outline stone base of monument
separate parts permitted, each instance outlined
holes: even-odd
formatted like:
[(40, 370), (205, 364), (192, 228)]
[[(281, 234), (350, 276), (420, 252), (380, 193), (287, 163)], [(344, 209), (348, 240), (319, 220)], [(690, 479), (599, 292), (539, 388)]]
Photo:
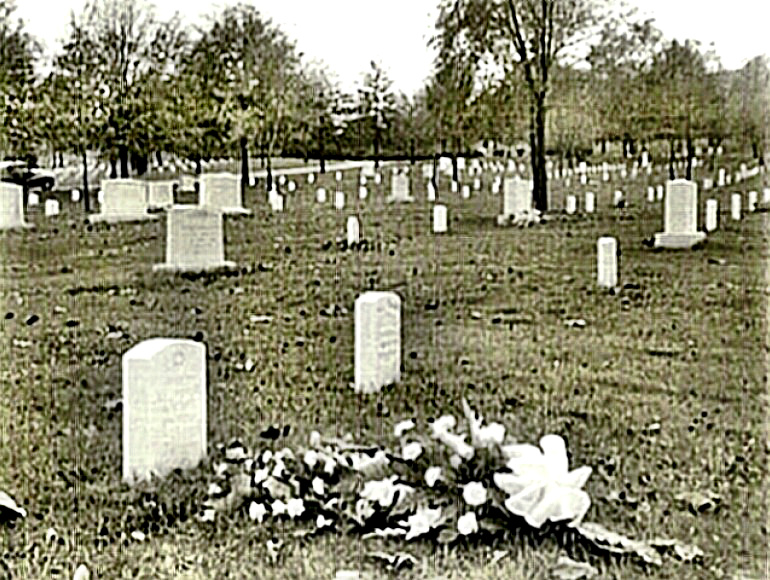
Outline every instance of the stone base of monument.
[(654, 235), (654, 247), (666, 249), (689, 249), (705, 240), (707, 235), (703, 232), (685, 233), (673, 233), (661, 232)]
[(143, 212), (142, 213), (120, 214), (93, 214), (87, 217), (90, 224), (103, 223), (111, 223), (132, 222), (152, 220), (156, 220), (160, 219), (160, 215)]
[(201, 264), (197, 265), (189, 264), (175, 264), (165, 263), (153, 265), (152, 272), (165, 273), (163, 272), (174, 273), (209, 273), (233, 271), (237, 269), (237, 263), (230, 261), (226, 261), (218, 264)]
[(225, 215), (251, 215), (252, 213), (251, 211), (241, 207), (226, 207), (222, 208), (218, 207), (214, 208), (213, 207), (209, 209), (214, 209), (220, 212)]

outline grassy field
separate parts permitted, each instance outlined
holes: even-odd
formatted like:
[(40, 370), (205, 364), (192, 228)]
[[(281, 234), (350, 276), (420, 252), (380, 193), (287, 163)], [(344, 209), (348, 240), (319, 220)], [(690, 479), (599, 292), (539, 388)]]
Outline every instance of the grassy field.
[[(706, 552), (703, 565), (674, 565), (648, 570), (627, 562), (595, 560), (605, 578), (764, 578), (767, 573), (767, 453), (766, 323), (768, 232), (765, 212), (729, 222), (729, 193), (761, 188), (756, 180), (700, 195), (701, 225), (706, 196), (720, 198), (720, 227), (701, 250), (681, 252), (653, 252), (641, 242), (662, 229), (662, 202), (645, 202), (647, 180), (573, 187), (597, 192), (598, 215), (562, 216), (564, 187), (555, 183), (550, 223), (526, 229), (499, 228), (494, 224), (502, 200), (488, 191), (463, 201), (443, 183), (438, 198), (449, 206), (450, 234), (434, 237), (422, 179), (415, 187), (416, 203), (396, 206), (383, 202), (389, 178), (362, 203), (357, 198), (357, 172), (348, 172), (341, 189), (349, 193), (345, 210), (317, 206), (304, 178), (286, 201), (286, 213), (272, 214), (263, 196), (249, 190), (245, 203), (253, 216), (225, 219), (226, 257), (243, 268), (236, 274), (194, 278), (152, 274), (152, 264), (164, 262), (165, 221), (93, 227), (85, 225), (83, 212), (62, 195), (63, 214), (51, 220), (42, 216), (42, 205), (29, 212), (35, 231), (1, 233), (3, 319), (0, 352), (0, 486), (30, 513), (15, 530), (0, 529), (0, 570), (15, 578), (70, 577), (80, 562), (101, 578), (333, 578), (335, 570), (359, 568), (383, 576), (363, 555), (382, 544), (330, 536), (306, 546), (290, 544), (278, 564), (267, 559), (264, 540), (283, 531), (260, 528), (239, 512), (228, 523), (203, 524), (190, 517), (206, 488), (207, 467), (168, 479), (155, 489), (129, 489), (121, 483), (121, 416), (112, 403), (121, 397), (121, 355), (138, 342), (157, 336), (201, 339), (208, 348), (209, 446), (237, 438), (253, 448), (263, 445), (258, 433), (271, 423), (292, 425), (287, 444), (304, 443), (310, 431), (352, 435), (366, 442), (392, 443), (392, 425), (407, 416), (422, 420), (447, 412), (457, 414), (464, 396), (491, 420), (502, 421), (519, 441), (536, 442), (544, 433), (560, 433), (567, 441), (572, 463), (595, 467), (586, 487), (593, 500), (589, 519), (638, 538), (665, 536), (697, 544)], [(403, 380), (377, 397), (360, 398), (353, 393), (353, 303), (366, 289), (394, 290), (403, 297)], [(547, 539), (493, 547), (510, 551), (503, 561), (490, 565), (491, 546), (445, 552), (420, 544), (406, 546), (421, 563), (411, 575), (418, 578), (546, 578), (560, 548)], [(596, 287), (596, 239), (605, 234), (619, 238), (621, 291), (610, 294)], [(357, 213), (370, 250), (342, 251), (336, 245), (350, 214)], [(691, 492), (712, 498), (712, 508), (696, 515), (678, 497)], [(142, 522), (157, 521), (144, 542), (122, 540)], [(624, 211), (610, 208), (612, 190), (623, 189), (631, 206)], [(238, 369), (246, 358), (258, 362), (250, 373)], [(273, 316), (269, 324), (250, 322), (251, 315)], [(584, 318), (585, 328), (568, 327), (566, 319)], [(58, 532), (58, 542), (45, 539), (49, 527)], [(332, 174), (319, 181), (333, 192)]]

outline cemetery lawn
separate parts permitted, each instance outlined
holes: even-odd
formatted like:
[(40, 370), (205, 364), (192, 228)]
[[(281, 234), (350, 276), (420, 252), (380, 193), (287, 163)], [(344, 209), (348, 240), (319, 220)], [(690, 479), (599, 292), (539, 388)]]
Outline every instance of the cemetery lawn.
[[(462, 397), (522, 442), (536, 443), (543, 434), (556, 433), (566, 438), (571, 465), (595, 468), (585, 488), (594, 501), (586, 519), (640, 539), (662, 536), (698, 545), (706, 554), (701, 565), (671, 563), (648, 570), (633, 562), (592, 559), (604, 578), (760, 578), (767, 569), (767, 391), (766, 378), (768, 213), (754, 214), (729, 224), (729, 193), (761, 188), (754, 181), (719, 191), (721, 229), (696, 251), (654, 252), (641, 243), (662, 228), (662, 205), (645, 203), (646, 181), (594, 187), (600, 213), (590, 217), (555, 217), (547, 224), (520, 230), (495, 226), (501, 196), (475, 193), (465, 202), (442, 187), (438, 198), (449, 207), (449, 235), (433, 236), (422, 179), (415, 189), (416, 204), (387, 205), (372, 186), (365, 203), (355, 198), (357, 171), (346, 173), (347, 208), (317, 207), (304, 178), (281, 214), (271, 214), (267, 202), (251, 190), (243, 202), (255, 215), (225, 219), (226, 257), (243, 268), (237, 274), (197, 277), (152, 274), (151, 266), (164, 261), (165, 222), (86, 227), (82, 211), (62, 195), (62, 216), (43, 218), (41, 206), (27, 212), (36, 231), (1, 233), (3, 319), (0, 353), (0, 484), (29, 514), (13, 531), (0, 527), (0, 562), (15, 578), (70, 577), (80, 562), (101, 578), (333, 578), (336, 570), (361, 569), (384, 575), (364, 554), (371, 550), (409, 551), (420, 564), (401, 578), (549, 578), (548, 569), (564, 551), (551, 539), (446, 551), (424, 543), (363, 541), (351, 536), (323, 536), (304, 547), (291, 538), (292, 527), (263, 529), (241, 512), (210, 525), (192, 518), (210, 480), (211, 466), (171, 477), (151, 488), (130, 489), (121, 483), (121, 356), (138, 342), (155, 337), (195, 338), (207, 345), (209, 447), (237, 438), (252, 449), (272, 445), (259, 435), (270, 424), (291, 425), (285, 446), (306, 445), (311, 430), (393, 446), (392, 425), (411, 416), (424, 428), (426, 419), (448, 413), (459, 416)], [(403, 301), (403, 380), (378, 396), (360, 397), (352, 392), (354, 298), (367, 289), (398, 291)], [(596, 240), (605, 234), (619, 238), (621, 290), (612, 295), (596, 287)], [(361, 236), (372, 244), (368, 250), (340, 250), (335, 241), (360, 202)], [(283, 536), (287, 545), (276, 563), (268, 558), (265, 540)], [(612, 191), (621, 186), (632, 205), (625, 211), (609, 209)], [(143, 542), (129, 535), (152, 519), (154, 523)], [(493, 549), (509, 551), (500, 563), (490, 564)], [(551, 205), (562, 207), (563, 193), (557, 184)], [(48, 528), (56, 530), (61, 544), (45, 542)], [(701, 212), (712, 192), (700, 193)], [(332, 192), (332, 174), (320, 180)], [(586, 321), (583, 328), (567, 324), (576, 318)]]

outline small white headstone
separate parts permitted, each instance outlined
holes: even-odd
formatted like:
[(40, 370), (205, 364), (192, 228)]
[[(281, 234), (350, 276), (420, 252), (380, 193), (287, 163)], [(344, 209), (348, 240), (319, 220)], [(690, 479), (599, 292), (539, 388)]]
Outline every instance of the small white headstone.
[(657, 186), (657, 200), (659, 201), (663, 200), (664, 196), (664, 186), (661, 184)]
[(105, 196), (104, 191), (99, 189), (96, 193), (97, 199), (97, 203), (100, 205), (104, 204)]
[(706, 202), (706, 207), (705, 228), (707, 232), (711, 232), (716, 230), (718, 226), (718, 201), (715, 199), (708, 199)]
[(283, 187), (286, 183), (286, 179), (285, 175), (281, 174), (282, 175), (279, 175), (277, 180), (279, 185)]
[(500, 193), (501, 181), (499, 177), (496, 177), (491, 184), (491, 193), (496, 195)]
[(741, 220), (741, 207), (742, 199), (740, 193), (734, 193), (731, 197), (731, 218), (735, 221)]
[(396, 293), (369, 291), (359, 296), (355, 302), (354, 359), (355, 373), (354, 388), (357, 393), (369, 394), (378, 392), (383, 387), (400, 380), (401, 351), (401, 299)]
[(566, 213), (571, 215), (575, 213), (577, 209), (577, 200), (575, 195), (568, 195), (566, 198)]
[(366, 177), (362, 172), (359, 178), (359, 185), (362, 186), (366, 185), (367, 182), (367, 178)]
[(454, 193), (458, 193), (459, 189), (459, 185), (456, 181), (452, 180), (451, 183), (451, 192)]
[(71, 192), (71, 201), (75, 203), (79, 202), (81, 197), (81, 192), (77, 189), (73, 189)]
[(474, 178), (473, 183), (473, 190), (476, 191), (480, 191), (481, 187), (481, 180), (478, 178)]
[(755, 212), (758, 200), (758, 192), (753, 190), (748, 192), (747, 207), (747, 212)]
[(345, 203), (345, 196), (343, 192), (339, 191), (335, 193), (335, 209), (340, 210), (344, 209)]
[(292, 193), (296, 191), (296, 184), (293, 180), (289, 180), (287, 184), (287, 188), (288, 192)]
[(718, 171), (718, 175), (717, 184), (719, 187), (723, 187), (725, 184), (726, 172), (724, 168), (720, 168)]
[(380, 173), (378, 171), (374, 176), (374, 180), (375, 184), (379, 185), (382, 181), (382, 177)]
[(36, 193), (29, 193), (27, 203), (28, 207), (35, 206), (39, 205), (40, 201), (40, 196)]
[(770, 187), (767, 187), (763, 189), (763, 193), (762, 202), (764, 204), (770, 204)]
[(444, 205), (438, 204), (433, 207), (433, 233), (446, 233), (448, 229), (448, 218), (447, 207)]
[(391, 183), (391, 194), (390, 201), (398, 201), (400, 202), (413, 201), (410, 193), (410, 183), (409, 178), (407, 175), (399, 173), (400, 174), (393, 175)]
[(587, 176), (585, 173), (581, 173), (580, 176), (580, 184), (582, 185), (586, 185), (587, 183)]
[(23, 204), (23, 190), (22, 186), (5, 182), (0, 182), (0, 230), (16, 228), (25, 228), (32, 227), (25, 220)]
[(428, 201), (435, 201), (436, 199), (436, 192), (432, 182), (428, 181), (426, 186), (427, 190), (427, 197)]
[(461, 194), (463, 199), (469, 199), (471, 195), (471, 190), (469, 185), (466, 184), (462, 186)]
[(59, 215), (60, 211), (60, 205), (58, 201), (53, 199), (48, 199), (45, 203), (45, 216), (50, 217)]
[(359, 243), (360, 235), (360, 227), (359, 220), (354, 216), (348, 216), (346, 225), (347, 235), (347, 243), (349, 247), (355, 244)]
[(457, 167), (459, 171), (461, 171), (465, 170), (466, 165), (465, 158), (463, 157), (458, 157), (457, 160)]
[(613, 195), (613, 204), (616, 208), (617, 207), (622, 203), (624, 199), (623, 192), (619, 190), (616, 190)]
[(174, 203), (174, 199), (173, 190), (175, 182), (173, 181), (151, 181), (147, 183), (147, 204), (149, 208), (166, 208), (172, 206)]
[(655, 234), (654, 243), (656, 247), (675, 249), (686, 249), (705, 239), (705, 233), (698, 231), (698, 201), (697, 186), (695, 182), (683, 179), (666, 182), (666, 193), (664, 207), (664, 232)]
[(283, 212), (284, 208), (284, 197), (276, 192), (271, 198), (270, 202), (272, 210), (275, 212)]
[(727, 185), (731, 185), (732, 181), (732, 177), (731, 174), (727, 174), (725, 178), (725, 184)]
[(527, 180), (521, 179), (517, 177), (507, 177), (503, 183), (503, 211), (502, 215), (505, 217), (531, 212), (533, 204), (532, 195), (532, 183)]
[(368, 193), (367, 189), (364, 185), (360, 185), (358, 190), (359, 194), (359, 199), (364, 201), (367, 197)]
[(164, 264), (158, 264), (153, 267), (153, 271), (186, 271), (199, 272), (224, 268), (231, 269), (235, 267), (235, 263), (225, 261), (223, 226), (222, 212), (198, 206), (183, 206), (179, 205), (171, 208), (167, 213), (166, 255)]
[(595, 209), (595, 194), (592, 192), (587, 192), (585, 195), (585, 209), (586, 213), (594, 213)]
[(189, 340), (157, 338), (141, 342), (125, 353), (122, 360), (123, 401), (122, 412), (122, 477), (129, 485), (148, 478), (152, 474), (163, 477), (173, 470), (195, 467), (206, 456), (207, 438), (206, 381), (206, 349), (203, 344)]
[(648, 186), (647, 193), (647, 201), (651, 203), (655, 202), (655, 187), (653, 186)]
[(336, 171), (335, 174), (335, 181), (340, 182), (342, 181), (343, 177), (343, 175), (341, 171)]
[(317, 203), (326, 203), (326, 190), (323, 188), (318, 188), (316, 192), (316, 199)]
[(597, 243), (598, 257), (597, 256), (598, 276), (598, 286), (606, 288), (615, 288), (618, 284), (617, 247), (617, 240), (613, 237), (600, 237)]
[(610, 180), (610, 176), (608, 172), (603, 172), (602, 176), (602, 180), (605, 182), (607, 182)]
[(309, 173), (307, 177), (307, 183), (312, 185), (313, 183), (314, 185), (315, 181), (316, 178), (314, 173)]

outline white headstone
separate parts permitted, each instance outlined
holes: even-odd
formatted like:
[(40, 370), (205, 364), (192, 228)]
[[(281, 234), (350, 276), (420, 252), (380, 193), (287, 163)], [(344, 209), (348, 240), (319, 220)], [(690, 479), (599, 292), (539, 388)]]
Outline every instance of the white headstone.
[(663, 200), (664, 196), (664, 187), (661, 183), (657, 187), (657, 200), (659, 201)]
[(599, 287), (610, 288), (614, 288), (618, 285), (617, 240), (613, 237), (600, 237), (597, 243), (597, 248), (598, 254), (597, 258), (598, 274), (597, 279)]
[(316, 199), (317, 203), (326, 203), (327, 195), (326, 197), (326, 192), (325, 188), (322, 188), (322, 187), (317, 189), (316, 194)]
[(503, 189), (503, 216), (508, 217), (514, 215), (531, 212), (533, 204), (532, 195), (532, 186), (530, 181), (514, 177), (509, 177), (504, 180)]
[(80, 200), (81, 194), (79, 190), (74, 188), (71, 192), (71, 201), (75, 203), (79, 202)]
[(95, 192), (97, 197), (97, 202), (99, 205), (104, 204), (104, 198), (105, 200), (104, 192), (103, 190), (99, 190)]
[(755, 212), (758, 201), (758, 192), (753, 190), (748, 192), (747, 207), (747, 212)]
[(666, 193), (664, 207), (664, 232), (655, 234), (654, 247), (677, 249), (687, 249), (704, 240), (706, 236), (703, 232), (698, 231), (698, 199), (697, 186), (695, 182), (683, 179), (679, 179), (666, 182)]
[(466, 184), (462, 186), (461, 193), (463, 199), (469, 199), (471, 196), (471, 189), (469, 185)]
[(496, 195), (500, 193), (501, 181), (499, 177), (496, 177), (491, 184), (491, 193)]
[(146, 184), (142, 181), (129, 179), (101, 180), (101, 188), (102, 199), (100, 203), (100, 213), (89, 215), (88, 220), (92, 223), (105, 222), (112, 223), (124, 221), (135, 221), (151, 219), (157, 219), (157, 217), (148, 213)]
[(366, 185), (367, 181), (367, 177), (362, 173), (360, 174), (359, 181), (359, 185), (362, 186)]
[(572, 215), (577, 211), (577, 200), (575, 195), (568, 195), (566, 198), (566, 213)]
[(401, 300), (397, 293), (370, 291), (359, 296), (355, 302), (354, 359), (355, 373), (354, 388), (356, 392), (365, 394), (376, 393), (383, 387), (400, 380), (401, 350)]
[(466, 165), (464, 157), (458, 157), (457, 160), (457, 167), (459, 171), (461, 171), (465, 170)]
[(382, 181), (382, 177), (380, 173), (378, 171), (374, 176), (374, 180), (375, 184), (379, 185)]
[(424, 163), (421, 167), (423, 179), (429, 179), (432, 177), (433, 173), (433, 169), (432, 164)]
[(282, 175), (279, 175), (277, 180), (279, 185), (283, 187), (286, 183), (286, 179), (285, 175), (281, 174)]
[(741, 220), (741, 207), (742, 199), (740, 193), (734, 193), (731, 197), (731, 218), (735, 221)]
[(586, 185), (587, 183), (587, 176), (585, 173), (581, 173), (580, 176), (580, 181), (581, 185)]
[(272, 211), (277, 212), (283, 212), (284, 208), (284, 197), (276, 192), (271, 198), (270, 202)]
[(428, 181), (426, 185), (427, 193), (427, 197), (428, 201), (435, 201), (436, 199), (436, 191), (432, 181)]
[(655, 202), (655, 187), (653, 186), (648, 186), (647, 193), (647, 201), (651, 203)]
[(307, 183), (312, 185), (313, 184), (315, 183), (315, 174), (313, 173), (309, 173), (307, 177)]
[(245, 209), (242, 205), (240, 186), (240, 181), (237, 175), (229, 173), (210, 173), (201, 175), (199, 180), (200, 184), (200, 206), (218, 210), (226, 214), (239, 215), (249, 214), (251, 212)]
[(0, 182), (0, 230), (4, 229), (19, 228), (28, 228), (33, 226), (25, 221), (23, 205), (23, 190), (22, 186), (5, 182)]
[(767, 187), (763, 189), (762, 203), (765, 204), (770, 204), (770, 187)]
[(451, 192), (454, 193), (458, 193), (459, 189), (459, 183), (453, 180), (451, 182)]
[(726, 172), (724, 168), (720, 168), (718, 171), (718, 175), (717, 184), (719, 187), (723, 187), (725, 184)]
[(335, 181), (339, 182), (342, 181), (343, 177), (343, 175), (341, 171), (336, 171), (335, 174)]
[(619, 190), (616, 190), (613, 195), (613, 206), (618, 207), (624, 200), (623, 192)]
[(718, 227), (718, 201), (715, 199), (708, 199), (706, 202), (706, 207), (705, 228), (707, 232), (715, 231)]
[(339, 191), (335, 193), (335, 209), (340, 210), (344, 209), (345, 203), (345, 196), (343, 192)]
[(473, 183), (473, 190), (476, 191), (480, 191), (481, 187), (481, 180), (478, 178), (474, 178)]
[(130, 484), (149, 478), (152, 473), (162, 478), (174, 469), (194, 468), (206, 455), (207, 439), (206, 382), (206, 349), (203, 344), (189, 340), (156, 338), (141, 342), (124, 354), (122, 361), (122, 419), (123, 423), (122, 444), (122, 477)]
[(196, 206), (186, 206), (178, 205), (171, 208), (167, 213), (166, 255), (164, 264), (155, 264), (153, 271), (188, 271), (197, 272), (220, 269), (231, 269), (235, 267), (235, 263), (225, 261), (223, 226), (222, 212)]
[(390, 201), (413, 201), (410, 192), (410, 182), (408, 176), (400, 173), (399, 174), (393, 175), (391, 183), (391, 194)]
[(182, 174), (180, 177), (180, 184), (179, 189), (182, 191), (195, 191), (195, 184), (198, 183), (198, 179), (194, 175)]
[(173, 190), (175, 182), (173, 181), (151, 181), (147, 183), (147, 204), (149, 208), (166, 208), (172, 206), (174, 203), (174, 197)]
[(581, 161), (578, 166), (578, 170), (581, 174), (585, 174), (587, 169), (587, 164), (585, 161)]
[(40, 198), (38, 194), (32, 192), (28, 194), (28, 196), (27, 203), (28, 207), (35, 206), (39, 205), (40, 201)]
[(358, 243), (360, 238), (360, 227), (359, 220), (354, 216), (349, 216), (347, 220), (346, 226), (347, 234), (347, 241), (348, 247)]
[(595, 194), (592, 192), (587, 192), (585, 195), (585, 209), (586, 213), (594, 213), (595, 209)]
[(438, 204), (433, 207), (433, 233), (446, 233), (448, 229), (448, 218), (447, 207), (444, 205)]
[(288, 192), (292, 193), (296, 191), (296, 184), (293, 180), (289, 180), (287, 184), (287, 188)]
[(731, 174), (727, 174), (725, 178), (725, 183), (726, 185), (730, 185), (732, 182), (732, 178)]
[(713, 182), (711, 178), (704, 178), (703, 181), (703, 189), (706, 190), (711, 189), (713, 186)]
[(367, 198), (368, 193), (367, 189), (364, 185), (360, 185), (362, 186), (359, 186), (359, 199), (364, 200)]
[(45, 216), (50, 217), (59, 215), (60, 211), (60, 205), (58, 201), (54, 199), (48, 199), (45, 203), (44, 210), (45, 208)]

